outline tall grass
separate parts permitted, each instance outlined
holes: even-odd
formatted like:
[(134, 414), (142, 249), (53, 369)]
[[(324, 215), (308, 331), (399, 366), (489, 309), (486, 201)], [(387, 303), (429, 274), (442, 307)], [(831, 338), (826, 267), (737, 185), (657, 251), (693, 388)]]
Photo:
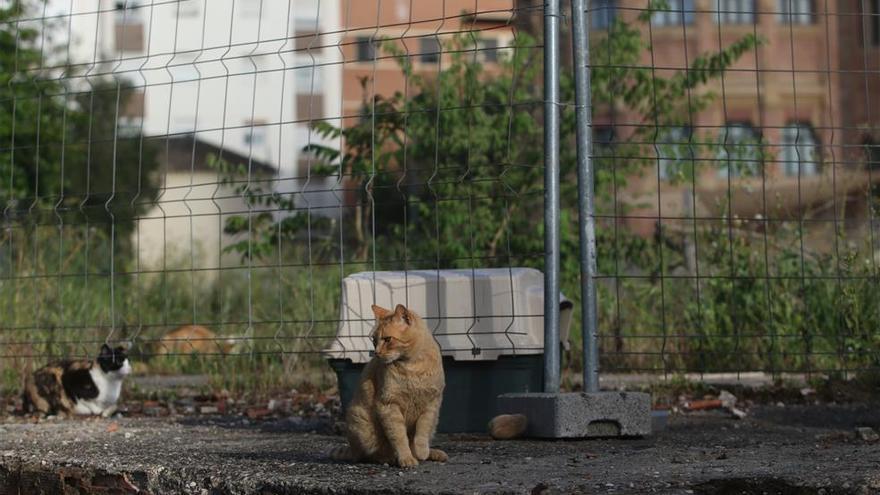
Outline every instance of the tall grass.
[[(19, 389), (23, 374), (53, 358), (92, 357), (105, 340), (131, 343), (131, 357), (141, 373), (208, 373), (216, 386), (243, 389), (287, 384), (297, 368), (312, 368), (320, 363), (319, 351), (328, 346), (336, 331), (340, 286), (343, 275), (356, 271), (354, 267), (309, 265), (307, 252), (299, 246), (286, 246), (286, 253), (257, 263), (227, 258), (217, 270), (190, 270), (190, 256), (171, 257), (164, 272), (137, 266), (117, 254), (111, 275), (109, 240), (100, 230), (37, 228), (7, 232), (0, 245), (1, 276), (0, 281), (0, 374), (4, 393)], [(217, 349), (197, 355), (165, 355), (160, 340), (165, 333), (183, 324), (202, 324), (217, 333)], [(231, 340), (235, 346), (225, 350), (221, 344)]]
[(678, 372), (682, 371), (725, 372), (742, 371), (844, 373), (853, 370), (876, 369), (880, 363), (880, 281), (872, 247), (867, 235), (848, 239), (830, 232), (822, 234), (834, 239), (832, 249), (822, 252), (809, 247), (816, 244), (795, 224), (787, 224), (767, 233), (735, 229), (714, 228), (699, 232), (695, 241), (697, 266), (688, 270), (681, 267), (683, 248), (664, 246), (663, 267), (658, 263), (656, 271), (635, 271), (640, 276), (612, 278), (599, 286), (602, 363), (605, 369), (628, 371)]
[[(189, 256), (170, 257), (165, 271), (149, 270), (119, 252), (111, 273), (109, 239), (100, 229), (46, 227), (6, 231), (0, 239), (0, 350), (0, 393), (17, 393), (24, 374), (52, 358), (92, 356), (106, 339), (130, 342), (137, 372), (144, 374), (209, 374), (212, 387), (242, 392), (262, 392), (292, 386), (306, 377), (320, 377), (328, 371), (319, 352), (329, 346), (336, 331), (342, 278), (366, 267), (361, 264), (310, 256), (307, 246), (291, 244), (258, 260), (225, 258), (219, 270), (191, 270)], [(849, 370), (875, 368), (880, 364), (880, 288), (873, 253), (866, 240), (837, 239), (837, 249), (824, 253), (801, 249), (800, 230), (790, 225), (766, 234), (743, 230), (704, 230), (696, 238), (697, 271), (683, 269), (684, 249), (667, 238), (661, 243), (641, 242), (639, 250), (618, 249), (604, 241), (599, 244), (603, 257), (618, 257), (618, 272), (608, 272), (599, 287), (602, 370), (624, 372), (743, 371), (844, 373)], [(193, 355), (162, 355), (159, 339), (172, 328), (189, 323), (202, 324), (217, 333), (218, 349)], [(573, 349), (565, 364), (579, 368), (580, 339), (577, 319), (573, 324)], [(664, 249), (662, 261), (633, 260)], [(226, 353), (219, 343), (233, 338), (237, 344)]]

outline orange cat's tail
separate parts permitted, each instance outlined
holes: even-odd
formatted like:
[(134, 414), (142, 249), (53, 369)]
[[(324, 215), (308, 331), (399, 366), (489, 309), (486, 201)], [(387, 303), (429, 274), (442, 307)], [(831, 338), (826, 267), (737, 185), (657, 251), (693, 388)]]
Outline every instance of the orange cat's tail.
[(523, 435), (527, 429), (528, 420), (526, 416), (521, 414), (505, 414), (494, 417), (489, 423), (489, 431), (492, 437), (497, 440), (505, 440), (517, 438)]
[(346, 446), (336, 448), (331, 451), (329, 455), (331, 459), (339, 461), (348, 461), (350, 462), (356, 460), (354, 454), (350, 448), (347, 444)]

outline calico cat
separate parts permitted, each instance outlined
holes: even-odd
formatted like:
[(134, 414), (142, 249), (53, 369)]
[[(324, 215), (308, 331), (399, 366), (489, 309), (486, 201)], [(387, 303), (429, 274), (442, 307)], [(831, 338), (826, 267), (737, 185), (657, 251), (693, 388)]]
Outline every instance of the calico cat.
[(444, 462), (449, 458), (442, 450), (429, 448), (429, 443), (436, 429), (445, 381), (440, 349), (421, 318), (414, 312), (399, 304), (393, 311), (372, 305), (377, 325), (372, 334), (375, 354), (362, 373), (359, 386), (348, 408), (346, 416), (348, 446), (335, 450), (331, 455), (333, 459), (360, 462), (365, 461), (396, 464), (402, 467), (412, 467), (425, 460)]
[(96, 360), (62, 361), (50, 364), (36, 371), (27, 378), (23, 395), (24, 409), (26, 413), (38, 412), (47, 415), (100, 415), (109, 418), (116, 410), (116, 404), (119, 398), (123, 379), (132, 371), (124, 347), (111, 348), (104, 343)]

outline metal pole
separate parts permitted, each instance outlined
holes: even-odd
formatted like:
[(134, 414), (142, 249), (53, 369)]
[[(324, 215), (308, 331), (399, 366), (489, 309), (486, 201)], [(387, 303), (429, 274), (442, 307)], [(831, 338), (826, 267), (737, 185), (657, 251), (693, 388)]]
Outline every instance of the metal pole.
[(559, 391), (560, 375), (559, 304), (559, 251), (560, 247), (559, 232), (559, 212), (560, 206), (559, 183), (559, 128), (560, 122), (559, 89), (559, 31), (560, 9), (559, 0), (545, 0), (544, 11), (544, 153), (545, 174), (544, 179), (544, 216), (545, 230), (544, 247), (545, 251), (544, 314), (544, 392), (555, 393)]
[(579, 225), (583, 353), (583, 373), (584, 391), (589, 392), (599, 392), (599, 360), (597, 330), (598, 322), (597, 313), (595, 277), (597, 273), (597, 256), (594, 215), (594, 172), (591, 160), (591, 111), (588, 26), (586, 20), (586, 12), (589, 7), (589, 0), (572, 0), (572, 14), (576, 117)]

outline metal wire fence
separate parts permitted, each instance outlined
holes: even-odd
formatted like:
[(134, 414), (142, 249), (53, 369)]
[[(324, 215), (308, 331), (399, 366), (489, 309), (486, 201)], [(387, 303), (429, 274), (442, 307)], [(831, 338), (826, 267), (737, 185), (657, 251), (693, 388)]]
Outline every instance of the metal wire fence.
[[(143, 373), (204, 369), (314, 365), (325, 350), (340, 358), (367, 352), (370, 302), (414, 304), (422, 309), (445, 351), (465, 360), (542, 352), (544, 301), (528, 296), (543, 280), (525, 268), (545, 269), (545, 172), (547, 153), (559, 153), (559, 280), (563, 294), (577, 303), (581, 292), (578, 249), (577, 126), (589, 126), (597, 269), (584, 286), (596, 291), (599, 366), (602, 371), (657, 373), (736, 371), (847, 373), (878, 367), (880, 347), (874, 183), (880, 154), (875, 94), (880, 93), (880, 7), (874, 0), (627, 0), (586, 2), (590, 93), (588, 118), (577, 117), (570, 7), (559, 11), (559, 59), (545, 65), (544, 4), (522, 0), (320, 0), (279, 2), (264, 0), (6, 1), (0, 12), (0, 191), (4, 199), (0, 259), (0, 368), (10, 389), (27, 370), (50, 358), (93, 355), (102, 342), (129, 342)], [(563, 366), (581, 368), (578, 305), (562, 299)], [(559, 111), (559, 150), (547, 149), (545, 107)], [(543, 75), (558, 78), (558, 99), (548, 100)]]

